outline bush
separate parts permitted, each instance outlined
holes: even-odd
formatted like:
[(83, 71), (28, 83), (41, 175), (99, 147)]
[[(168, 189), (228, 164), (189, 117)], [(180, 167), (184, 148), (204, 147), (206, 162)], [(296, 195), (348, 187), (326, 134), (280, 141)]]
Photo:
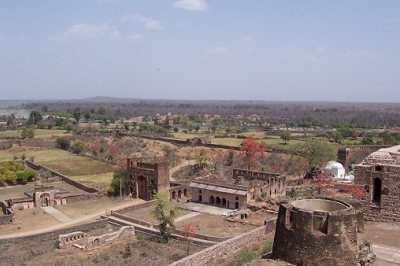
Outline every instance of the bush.
[(30, 181), (34, 181), (33, 180), (35, 176), (35, 172), (30, 170), (25, 170), (21, 171), (17, 171), (16, 174), (16, 182), (19, 184), (25, 184)]
[(71, 151), (77, 155), (78, 155), (84, 151), (85, 147), (84, 143), (83, 143), (80, 141), (76, 141), (71, 147)]
[(69, 149), (71, 145), (70, 144), (70, 140), (65, 138), (57, 138), (56, 143), (57, 148), (65, 150), (68, 150)]
[(32, 128), (26, 127), (28, 128), (24, 128), (21, 133), (21, 137), (24, 139), (30, 138), (34, 138), (35, 132), (34, 134), (34, 129)]

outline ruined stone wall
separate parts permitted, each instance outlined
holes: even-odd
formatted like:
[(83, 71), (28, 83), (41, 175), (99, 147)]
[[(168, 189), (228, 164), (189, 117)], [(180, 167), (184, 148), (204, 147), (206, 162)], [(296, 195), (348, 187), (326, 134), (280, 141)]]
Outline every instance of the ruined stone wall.
[(266, 225), (255, 229), (251, 231), (212, 246), (201, 251), (193, 254), (171, 264), (169, 266), (181, 266), (204, 265), (213, 265), (216, 261), (224, 258), (229, 257), (246, 247), (253, 242), (263, 239), (266, 235), (274, 230), (275, 223), (275, 219), (270, 219), (272, 220), (267, 221)]
[(355, 213), (353, 208), (347, 210), (331, 212), (327, 212), (298, 209), (289, 204), (280, 205), (273, 247), (273, 258), (277, 259), (281, 259), (297, 265), (312, 266), (322, 265), (329, 266), (344, 266), (353, 265), (357, 249), (357, 234), (356, 236), (357, 225)]
[(54, 140), (47, 140), (39, 138), (35, 138), (31, 139), (27, 139), (19, 141), (19, 145), (22, 146), (36, 147), (43, 148), (56, 148), (56, 141)]
[[(362, 200), (366, 207), (364, 215), (367, 220), (378, 221), (400, 221), (400, 166), (396, 166), (382, 165), (377, 168), (373, 164), (372, 166), (364, 165), (357, 165), (355, 173), (355, 182), (356, 184), (365, 188), (366, 192), (361, 200)], [(381, 198), (380, 202), (373, 202), (374, 189), (374, 179), (377, 178), (381, 180), (381, 185), (380, 196)]]
[(14, 213), (10, 214), (8, 214), (6, 215), (0, 214), (0, 225), (12, 223), (14, 215)]
[(357, 164), (361, 163), (363, 159), (372, 153), (382, 148), (388, 147), (390, 146), (378, 145), (356, 145), (358, 146), (354, 146), (339, 148), (337, 154), (337, 161), (343, 165), (347, 173), (348, 172), (352, 170), (351, 168), (353, 164)]
[(35, 170), (38, 170), (43, 169), (49, 171), (53, 176), (57, 176), (61, 178), (62, 180), (63, 181), (75, 187), (88, 193), (94, 193), (98, 192), (98, 190), (94, 188), (89, 187), (83, 184), (73, 180), (66, 176), (62, 174), (44, 166), (40, 165), (28, 160), (25, 160), (25, 163), (31, 168)]

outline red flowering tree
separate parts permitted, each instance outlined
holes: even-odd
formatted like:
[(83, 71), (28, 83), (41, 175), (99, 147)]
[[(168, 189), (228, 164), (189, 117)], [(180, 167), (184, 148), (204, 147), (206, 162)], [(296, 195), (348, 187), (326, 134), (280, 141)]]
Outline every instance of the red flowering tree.
[(318, 189), (319, 194), (325, 193), (330, 190), (336, 190), (340, 189), (345, 192), (350, 194), (355, 198), (360, 198), (364, 195), (365, 191), (364, 188), (358, 186), (354, 184), (344, 184), (342, 185), (340, 184), (330, 176), (324, 173), (321, 173), (316, 176), (315, 180), (317, 189)]
[(107, 152), (108, 158), (109, 160), (113, 161), (115, 160), (118, 153), (118, 150), (115, 144), (113, 142), (108, 148)]
[(257, 162), (257, 158), (260, 157), (264, 157), (264, 154), (266, 146), (265, 143), (261, 142), (257, 142), (254, 137), (247, 137), (247, 138), (243, 140), (240, 150), (242, 152), (243, 160), (243, 167), (246, 167), (248, 170), (258, 168)]
[(188, 223), (186, 223), (182, 225), (182, 229), (181, 229), (179, 234), (184, 238), (184, 240), (187, 244), (187, 255), (189, 255), (190, 249), (191, 240), (195, 235), (195, 231), (193, 227)]

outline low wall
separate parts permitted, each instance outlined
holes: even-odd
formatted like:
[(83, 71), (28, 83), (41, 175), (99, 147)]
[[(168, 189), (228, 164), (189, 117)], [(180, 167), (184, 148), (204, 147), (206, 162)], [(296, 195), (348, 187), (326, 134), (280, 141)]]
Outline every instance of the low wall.
[(53, 176), (57, 176), (61, 178), (62, 180), (63, 181), (75, 187), (88, 193), (94, 193), (98, 192), (98, 190), (87, 186), (83, 184), (73, 180), (66, 176), (62, 174), (44, 166), (40, 165), (28, 160), (26, 160), (25, 163), (31, 168), (35, 170), (38, 170), (43, 169), (48, 171), (52, 173)]
[(152, 228), (152, 224), (148, 222), (138, 219), (128, 216), (121, 214), (116, 211), (111, 211), (111, 215), (124, 220), (134, 223), (144, 226)]
[(0, 239), (0, 245), (12, 243), (15, 244), (23, 244), (28, 241), (50, 241), (54, 242), (54, 246), (57, 247), (58, 236), (61, 234), (67, 234), (76, 231), (81, 231), (86, 232), (92, 230), (96, 228), (100, 228), (105, 227), (108, 223), (108, 219), (102, 219), (97, 221), (85, 224), (74, 226), (53, 231), (29, 236), (19, 237), (15, 237)]
[(32, 139), (28, 139), (22, 140), (18, 142), (20, 146), (26, 146), (44, 148), (56, 148), (56, 141), (54, 140), (47, 140), (38, 138), (34, 138)]
[(147, 201), (147, 202), (140, 204), (123, 208), (119, 209), (113, 212), (121, 213), (119, 214), (124, 214), (124, 213), (139, 209), (152, 206), (154, 201)]
[(275, 228), (276, 218), (267, 221), (265, 226), (259, 227), (251, 231), (217, 244), (201, 251), (193, 254), (171, 264), (169, 266), (180, 266), (203, 265), (211, 265), (217, 260), (219, 260), (231, 255), (239, 251), (254, 241), (261, 240), (266, 234), (272, 232)]

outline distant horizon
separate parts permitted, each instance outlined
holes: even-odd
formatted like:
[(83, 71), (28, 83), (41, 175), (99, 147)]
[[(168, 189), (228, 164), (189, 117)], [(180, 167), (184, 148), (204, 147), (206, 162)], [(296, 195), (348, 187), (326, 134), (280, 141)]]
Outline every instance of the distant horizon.
[(37, 103), (46, 102), (69, 101), (76, 103), (77, 102), (86, 102), (84, 101), (93, 102), (112, 102), (113, 100), (119, 102), (144, 101), (168, 101), (177, 102), (181, 101), (188, 102), (240, 102), (247, 103), (245, 102), (264, 103), (294, 103), (311, 104), (315, 103), (338, 104), (345, 104), (349, 103), (362, 104), (400, 104), (400, 102), (383, 102), (377, 101), (373, 102), (361, 101), (337, 101), (315, 100), (265, 100), (255, 99), (251, 100), (235, 99), (192, 99), (156, 98), (125, 98), (109, 96), (90, 96), (92, 97), (78, 98), (66, 98), (42, 99), (38, 98), (34, 99), (0, 99), (0, 101), (29, 102)]
[(400, 102), (400, 36), (400, 1), (389, 0), (343, 1), (322, 2), (318, 1), (257, 0), (253, 1), (205, 0), (87, 0), (43, 1), (0, 1), (0, 86), (3, 99), (42, 99), (57, 100), (87, 98), (98, 94), (117, 98), (250, 101), (254, 100), (290, 102), (294, 101), (329, 102), (364, 102), (395, 103)]

